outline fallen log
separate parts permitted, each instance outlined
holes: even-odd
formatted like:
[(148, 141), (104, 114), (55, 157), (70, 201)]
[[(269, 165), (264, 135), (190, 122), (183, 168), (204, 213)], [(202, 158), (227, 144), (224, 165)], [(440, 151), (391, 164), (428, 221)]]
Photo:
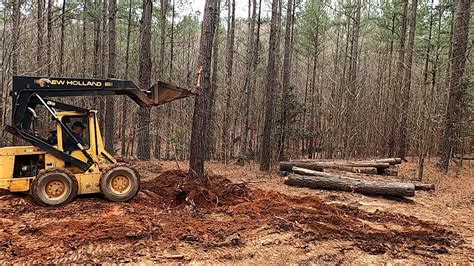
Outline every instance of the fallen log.
[[(342, 166), (338, 167), (330, 167), (325, 169), (330, 170), (331, 170), (347, 172), (353, 173), (366, 174), (375, 175), (379, 173), (378, 169), (374, 167), (355, 167), (345, 166)], [(285, 166), (284, 167), (285, 171), (290, 172), (294, 168), (299, 168), (287, 165)], [(324, 169), (319, 170), (317, 166), (315, 171), (325, 172), (324, 171)], [(305, 168), (301, 168), (299, 169), (303, 169)]]
[(430, 191), (435, 190), (435, 186), (434, 184), (426, 183), (417, 182), (413, 182), (413, 183), (415, 186), (415, 190), (419, 190)]
[(301, 159), (293, 160), (290, 162), (295, 162), (314, 163), (336, 163), (345, 164), (349, 163), (354, 164), (364, 164), (383, 163), (387, 163), (391, 165), (401, 164), (402, 162), (401, 158), (384, 158), (380, 159), (360, 160), (353, 161), (339, 160), (335, 160), (315, 159)]
[(368, 162), (352, 162), (348, 161), (334, 162), (313, 162), (291, 161), (286, 162), (280, 162), (280, 171), (291, 171), (291, 167), (297, 167), (309, 169), (317, 171), (323, 171), (324, 168), (331, 169), (339, 169), (342, 171), (347, 171), (348, 168), (355, 171), (352, 167), (359, 168), (376, 168), (378, 173), (380, 174), (384, 171), (382, 170), (390, 167), (390, 163)]
[(324, 171), (322, 167), (314, 164), (301, 162), (280, 162), (279, 167), (280, 171), (282, 171), (291, 172), (294, 167), (299, 167), (316, 171), (320, 171), (320, 172)]
[(398, 176), (398, 171), (396, 169), (386, 168), (388, 169), (384, 169), (382, 173), (382, 175), (389, 176)]
[(320, 172), (315, 172), (314, 175), (307, 175), (289, 174), (285, 179), (284, 183), (291, 186), (304, 187), (319, 189), (354, 192), (369, 195), (375, 195), (396, 196), (400, 197), (404, 196), (411, 197), (415, 196), (415, 185), (411, 183), (405, 183), (393, 182), (389, 183), (383, 182), (376, 182), (346, 177)]
[(367, 160), (363, 160), (366, 162), (375, 161), (373, 162), (385, 163), (389, 163), (390, 165), (401, 164), (402, 162), (401, 158), (386, 158), (382, 159)]

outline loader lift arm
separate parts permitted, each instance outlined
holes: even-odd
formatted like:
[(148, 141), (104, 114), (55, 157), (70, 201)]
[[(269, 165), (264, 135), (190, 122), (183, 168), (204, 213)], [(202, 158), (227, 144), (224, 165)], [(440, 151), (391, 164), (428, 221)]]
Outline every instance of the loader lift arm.
[[(192, 95), (193, 93), (188, 90), (160, 81), (147, 90), (141, 90), (132, 81), (115, 79), (92, 79), (70, 78), (59, 78), (51, 77), (47, 78), (23, 76), (13, 76), (13, 89), (11, 93), (12, 99), (12, 126), (6, 125), (4, 129), (8, 132), (64, 160), (85, 170), (87, 170), (93, 163), (91, 156), (88, 154), (73, 135), (70, 129), (61, 122), (57, 117), (55, 113), (55, 109), (70, 111), (80, 111), (88, 114), (89, 110), (71, 105), (50, 100), (49, 97), (91, 96), (114, 95), (124, 95), (129, 97), (141, 107), (157, 106), (182, 98)], [(43, 138), (30, 131), (31, 125), (36, 115), (35, 109), (37, 105), (43, 105), (61, 127), (67, 135), (73, 139), (89, 161), (86, 163), (73, 157), (69, 154), (58, 149), (49, 143)]]

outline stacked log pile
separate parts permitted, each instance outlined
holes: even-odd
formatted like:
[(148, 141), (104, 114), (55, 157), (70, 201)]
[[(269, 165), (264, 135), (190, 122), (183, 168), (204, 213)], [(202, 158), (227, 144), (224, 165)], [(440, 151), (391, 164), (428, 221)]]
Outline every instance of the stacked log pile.
[(399, 173), (395, 170), (394, 166), (401, 163), (401, 158), (388, 158), (386, 159), (380, 159), (360, 161), (327, 161), (305, 160), (300, 160), (285, 162), (280, 162), (280, 171), (291, 171), (291, 168), (294, 167), (304, 168), (317, 171), (333, 170), (340, 171), (356, 173), (370, 174), (385, 175), (396, 175)]
[(280, 163), (280, 170), (288, 173), (284, 183), (291, 186), (306, 187), (317, 189), (333, 190), (354, 192), (369, 195), (378, 195), (406, 197), (413, 197), (415, 194), (415, 190), (434, 190), (434, 185), (418, 182), (402, 182), (399, 180), (381, 180), (374, 181), (367, 177), (398, 176), (398, 170), (396, 165), (401, 164), (401, 158), (388, 158), (381, 159), (358, 161), (328, 161), (306, 160), (299, 160)]

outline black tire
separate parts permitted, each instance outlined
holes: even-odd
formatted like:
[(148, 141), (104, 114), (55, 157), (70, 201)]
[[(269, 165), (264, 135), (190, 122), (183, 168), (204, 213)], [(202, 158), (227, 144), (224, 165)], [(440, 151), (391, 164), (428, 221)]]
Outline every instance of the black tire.
[(114, 165), (103, 172), (100, 181), (100, 188), (102, 193), (108, 200), (116, 202), (122, 202), (127, 201), (134, 197), (138, 193), (140, 186), (140, 180), (139, 176), (137, 172), (131, 168), (125, 165)]
[(76, 177), (71, 172), (61, 168), (52, 168), (54, 169), (43, 170), (34, 178), (30, 189), (30, 193), (35, 201), (39, 204), (45, 206), (57, 206), (67, 204), (76, 198), (78, 190), (78, 183)]

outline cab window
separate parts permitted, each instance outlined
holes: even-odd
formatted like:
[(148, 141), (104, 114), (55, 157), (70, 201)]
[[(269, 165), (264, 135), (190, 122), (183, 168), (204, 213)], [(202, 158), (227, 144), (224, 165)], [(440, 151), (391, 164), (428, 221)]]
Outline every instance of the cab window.
[[(61, 121), (72, 131), (74, 135), (81, 143), (86, 149), (90, 146), (89, 133), (89, 128), (88, 117), (82, 116), (71, 116), (67, 117), (63, 117)], [(62, 134), (63, 142), (63, 149), (68, 152), (78, 149), (73, 139), (63, 130)]]

